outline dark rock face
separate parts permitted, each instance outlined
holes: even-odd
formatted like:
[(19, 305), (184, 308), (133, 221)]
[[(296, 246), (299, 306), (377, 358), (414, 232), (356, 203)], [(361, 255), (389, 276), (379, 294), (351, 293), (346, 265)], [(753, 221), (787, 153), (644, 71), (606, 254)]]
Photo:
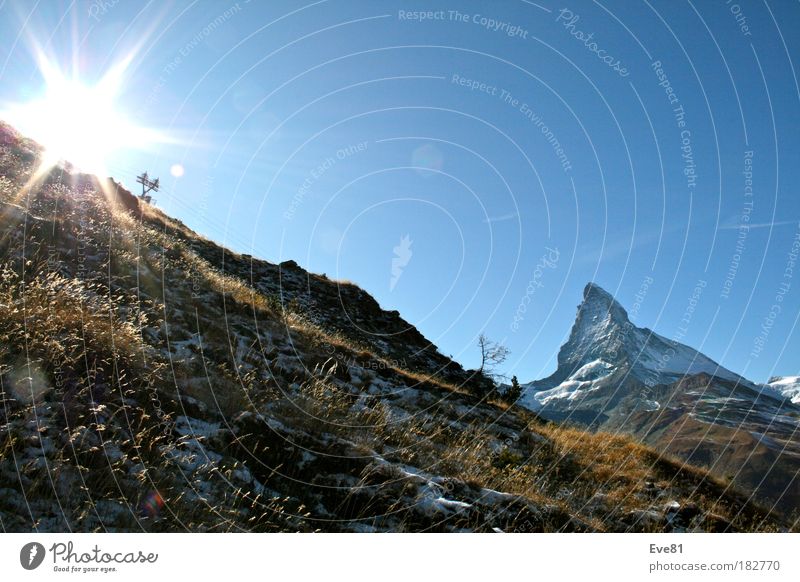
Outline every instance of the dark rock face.
[(139, 199), (123, 186), (112, 179), (114, 178), (109, 178), (106, 184), (102, 185), (98, 185), (101, 189), (103, 185), (110, 191), (115, 198), (118, 204), (125, 210), (129, 212), (138, 214), (140, 210), (140, 203)]
[(630, 325), (627, 313), (611, 295), (595, 284), (589, 283), (584, 289), (582, 302), (579, 306), (574, 324), (568, 342), (559, 350), (558, 361), (561, 374), (569, 374), (588, 362), (601, 358), (608, 358), (610, 364), (617, 365), (625, 363), (629, 352), (632, 348), (632, 339), (627, 332)]

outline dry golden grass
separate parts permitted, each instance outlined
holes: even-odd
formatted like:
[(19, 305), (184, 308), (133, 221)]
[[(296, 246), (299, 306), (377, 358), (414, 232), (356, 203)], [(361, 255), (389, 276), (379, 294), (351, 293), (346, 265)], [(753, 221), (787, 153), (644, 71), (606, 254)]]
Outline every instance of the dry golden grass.
[(4, 306), (0, 329), (0, 341), (13, 346), (25, 345), (29, 353), (36, 354), (51, 362), (72, 361), (77, 362), (81, 359), (102, 357), (121, 358), (132, 364), (143, 351), (139, 329), (147, 323), (143, 315), (131, 312), (127, 320), (120, 319), (116, 297), (107, 297), (96, 285), (75, 279), (67, 279), (55, 273), (43, 273), (23, 283), (15, 272), (6, 267), (0, 274), (0, 302)]
[(553, 424), (540, 426), (539, 431), (554, 442), (558, 451), (572, 456), (579, 463), (586, 466), (591, 478), (600, 482), (608, 482), (613, 479), (630, 482), (639, 482), (644, 480), (650, 472), (650, 464), (645, 460), (649, 449), (633, 441), (630, 437), (602, 432), (593, 432), (583, 429)]
[[(392, 368), (397, 371), (399, 375), (409, 380), (412, 386), (423, 387), (427, 385), (431, 385), (447, 391), (463, 395), (471, 394), (466, 386), (459, 386), (433, 375), (415, 371), (402, 369)], [(389, 362), (378, 357), (377, 359), (389, 365)]]
[(0, 176), (0, 200), (5, 201), (10, 201), (16, 192), (16, 188), (12, 182), (8, 177), (4, 176)]

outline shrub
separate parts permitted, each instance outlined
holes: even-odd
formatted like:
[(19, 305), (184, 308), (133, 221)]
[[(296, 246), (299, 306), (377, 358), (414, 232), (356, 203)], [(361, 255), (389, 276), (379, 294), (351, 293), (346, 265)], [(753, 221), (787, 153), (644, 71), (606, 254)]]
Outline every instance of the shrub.
[(492, 459), (492, 464), (495, 468), (502, 469), (510, 467), (517, 467), (523, 464), (523, 457), (519, 454), (514, 452), (507, 448), (505, 448)]
[(502, 395), (502, 399), (510, 404), (514, 404), (521, 397), (522, 393), (522, 389), (520, 385), (516, 376), (513, 376), (511, 382), (511, 386), (504, 391)]

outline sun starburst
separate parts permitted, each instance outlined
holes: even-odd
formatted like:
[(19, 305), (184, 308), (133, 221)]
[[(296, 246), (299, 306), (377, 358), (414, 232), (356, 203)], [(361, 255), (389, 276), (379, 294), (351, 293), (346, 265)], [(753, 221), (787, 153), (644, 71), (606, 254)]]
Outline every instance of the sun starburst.
[(27, 102), (12, 105), (0, 114), (20, 132), (41, 144), (44, 148), (43, 169), (65, 160), (81, 171), (102, 176), (107, 175), (109, 160), (124, 149), (145, 149), (163, 140), (158, 132), (139, 126), (121, 109), (119, 100), (123, 87), (126, 71), (131, 59), (127, 58), (113, 66), (98, 82), (91, 84), (85, 82), (77, 75), (68, 76), (41, 53), (37, 53), (38, 68), (44, 81), (42, 95)]

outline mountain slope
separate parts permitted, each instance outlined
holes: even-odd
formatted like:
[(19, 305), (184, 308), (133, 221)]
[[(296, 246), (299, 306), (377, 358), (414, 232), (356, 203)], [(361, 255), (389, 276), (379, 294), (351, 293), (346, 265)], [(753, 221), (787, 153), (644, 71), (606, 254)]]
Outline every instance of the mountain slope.
[(797, 474), (800, 469), (800, 409), (772, 387), (759, 386), (726, 369), (693, 348), (668, 339), (631, 323), (625, 311), (613, 297), (591, 282), (585, 289), (570, 336), (559, 352), (557, 369), (550, 377), (524, 385), (522, 404), (549, 419), (578, 423), (592, 428), (632, 434), (643, 442), (725, 476), (785, 510), (796, 512), (800, 506), (800, 489), (797, 485)]
[(793, 524), (707, 472), (681, 464), (627, 438), (587, 433), (547, 423), (528, 411), (478, 397), (485, 380), (444, 357), (397, 313), (383, 311), (365, 291), (305, 272), (292, 262), (274, 265), (221, 248), (112, 183), (57, 167), (36, 177), (40, 149), (0, 123), (0, 521), (3, 531), (731, 531), (784, 530)]

